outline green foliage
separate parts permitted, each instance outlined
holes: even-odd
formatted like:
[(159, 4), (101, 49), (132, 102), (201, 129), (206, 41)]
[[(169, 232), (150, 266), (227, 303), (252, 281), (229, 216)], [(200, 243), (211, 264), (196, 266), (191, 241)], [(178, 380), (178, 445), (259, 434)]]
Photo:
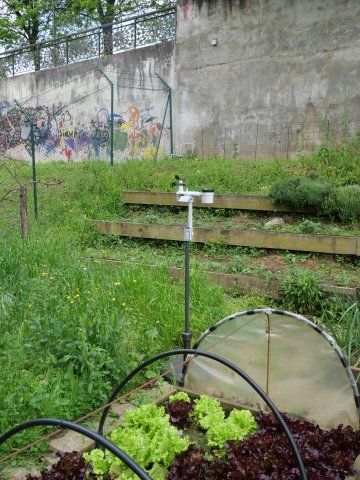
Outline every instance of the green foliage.
[(307, 233), (311, 234), (318, 233), (320, 232), (321, 224), (322, 223), (311, 221), (313, 220), (305, 219), (299, 225), (299, 229), (301, 233)]
[(189, 396), (186, 392), (182, 392), (180, 391), (170, 396), (169, 397), (169, 403), (173, 403), (177, 401), (183, 401), (190, 404), (191, 400)]
[(224, 447), (224, 443), (228, 440), (242, 440), (247, 436), (253, 433), (257, 430), (257, 425), (254, 417), (249, 410), (241, 410), (233, 409), (228, 417), (223, 422), (215, 423), (207, 430), (206, 435), (209, 446), (218, 448), (221, 451)]
[(316, 273), (304, 269), (294, 268), (291, 272), (285, 275), (281, 289), (281, 291), (285, 299), (286, 304), (296, 313), (305, 314), (318, 314), (321, 310), (321, 305), (325, 294), (321, 291)]
[(327, 197), (331, 192), (332, 188), (330, 184), (322, 178), (315, 176), (309, 176), (305, 177), (301, 176), (289, 176), (282, 180), (274, 183), (271, 187), (269, 193), (270, 197), (276, 202), (281, 203), (287, 203), (297, 207), (308, 207), (319, 208)]
[(344, 305), (344, 301), (338, 302), (341, 312), (333, 304), (329, 304), (327, 308), (322, 311), (321, 321), (325, 326), (327, 330), (333, 337), (343, 352), (350, 365), (359, 365), (360, 351), (360, 314), (359, 305), (356, 303), (350, 305)]
[[(122, 425), (110, 434), (109, 439), (132, 458), (155, 479), (165, 480), (166, 468), (170, 466), (177, 454), (187, 449), (190, 443), (188, 436), (182, 437), (177, 429), (170, 424), (169, 417), (165, 412), (164, 407), (151, 404), (141, 406), (133, 410), (127, 410), (124, 415), (124, 419)], [(92, 463), (95, 473), (103, 475), (109, 473), (123, 478), (136, 479), (136, 475), (117, 458), (109, 452), (104, 453), (100, 450), (96, 449), (89, 453), (84, 453), (85, 460)]]
[(325, 214), (336, 217), (345, 223), (349, 223), (356, 220), (360, 219), (360, 185), (349, 185), (347, 186), (339, 187), (327, 197), (322, 208), (322, 212)]
[(220, 423), (224, 420), (225, 413), (219, 401), (214, 398), (205, 395), (201, 395), (198, 399), (195, 400), (195, 405), (192, 414), (195, 418), (198, 425), (203, 429), (208, 430), (211, 426), (215, 424)]

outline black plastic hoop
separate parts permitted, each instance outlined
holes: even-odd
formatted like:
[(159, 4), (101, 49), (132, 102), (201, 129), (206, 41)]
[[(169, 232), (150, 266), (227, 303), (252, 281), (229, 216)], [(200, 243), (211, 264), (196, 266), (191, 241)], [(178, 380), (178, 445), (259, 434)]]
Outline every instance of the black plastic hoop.
[(56, 419), (44, 418), (45, 419), (40, 418), (25, 422), (15, 427), (4, 434), (0, 438), (0, 445), (17, 433), (26, 429), (37, 426), (55, 426), (64, 429), (68, 429), (84, 435), (90, 438), (103, 446), (125, 463), (141, 480), (152, 480), (150, 476), (129, 456), (110, 441), (105, 438), (98, 433), (91, 430), (81, 425), (68, 421)]

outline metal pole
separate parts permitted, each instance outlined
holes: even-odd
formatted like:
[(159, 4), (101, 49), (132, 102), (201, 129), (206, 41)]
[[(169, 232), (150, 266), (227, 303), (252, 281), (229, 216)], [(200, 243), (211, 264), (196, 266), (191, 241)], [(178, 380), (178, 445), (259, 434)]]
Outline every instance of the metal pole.
[(35, 146), (35, 141), (34, 128), (35, 126), (31, 117), (28, 113), (18, 101), (14, 99), (15, 103), (28, 120), (30, 124), (30, 133), (31, 147), (32, 169), (33, 184), (34, 206), (34, 215), (36, 220), (38, 217), (38, 213), (37, 190), (36, 169)]
[(168, 107), (169, 103), (169, 97), (168, 97), (164, 114), (163, 119), (161, 126), (161, 128), (159, 138), (157, 145), (156, 151), (154, 159), (155, 160), (157, 159), (158, 153), (160, 146), (161, 139), (163, 131), (163, 129), (166, 117)]
[(168, 92), (169, 111), (170, 119), (170, 152), (172, 156), (174, 152), (173, 129), (173, 120), (172, 99), (172, 90), (170, 86), (167, 83), (158, 73), (155, 74), (166, 88), (167, 88)]
[(257, 158), (257, 154), (258, 138), (259, 124), (257, 123), (256, 133), (256, 137), (255, 152), (255, 161)]
[(109, 82), (111, 90), (111, 103), (110, 124), (110, 162), (111, 166), (113, 165), (114, 151), (114, 84), (111, 80), (102, 69), (98, 66), (95, 66), (98, 70), (106, 79)]
[(37, 193), (37, 185), (36, 174), (35, 153), (35, 140), (34, 129), (34, 125), (35, 124), (31, 123), (31, 145), (32, 167), (33, 184), (34, 206), (34, 211), (35, 219), (39, 218), (38, 217)]
[(188, 203), (188, 223), (184, 230), (185, 252), (185, 329), (183, 335), (183, 342), (184, 348), (190, 348), (191, 343), (190, 322), (190, 244), (192, 237), (192, 199)]
[(290, 128), (288, 125), (287, 130), (287, 157), (286, 157), (288, 160), (289, 156), (289, 142), (290, 132)]

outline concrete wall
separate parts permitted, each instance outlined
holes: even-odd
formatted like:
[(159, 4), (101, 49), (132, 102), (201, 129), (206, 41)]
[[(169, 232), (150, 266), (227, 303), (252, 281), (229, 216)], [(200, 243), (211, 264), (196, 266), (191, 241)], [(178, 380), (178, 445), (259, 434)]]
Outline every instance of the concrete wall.
[[(160, 91), (160, 86), (147, 76), (158, 72), (173, 88), (174, 96), (173, 114), (176, 144), (179, 150), (186, 143), (193, 144), (200, 155), (218, 154), (235, 157), (246, 156), (255, 158), (288, 157), (300, 150), (311, 150), (325, 140), (340, 141), (345, 125), (349, 134), (360, 128), (360, 0), (178, 0), (176, 41), (124, 52), (105, 58), (0, 80), (0, 146), (8, 150), (14, 144), (22, 156), (29, 152), (29, 129), (26, 121), (13, 111), (6, 117), (14, 98), (27, 101), (26, 106), (40, 110), (38, 140), (40, 158), (46, 159), (52, 154), (54, 158), (108, 157), (109, 113), (109, 91), (94, 67), (99, 63), (117, 84), (126, 83), (158, 88), (158, 95), (116, 87), (115, 119), (118, 123), (115, 141), (118, 159), (140, 154), (151, 157), (159, 135), (166, 98)], [(169, 120), (166, 118), (162, 150), (169, 152)], [(41, 138), (41, 126), (44, 122), (51, 139)], [(324, 131), (324, 120), (329, 121), (330, 128)], [(341, 133), (337, 137), (334, 124)], [(130, 79), (124, 72), (133, 73)]]
[[(173, 41), (121, 53), (104, 58), (81, 62), (67, 66), (31, 73), (0, 80), (0, 149), (17, 158), (29, 158), (31, 149), (30, 144), (30, 127), (26, 118), (14, 104), (14, 99), (18, 100), (32, 116), (35, 120), (36, 156), (37, 161), (60, 159), (71, 161), (86, 158), (97, 158), (110, 159), (110, 134), (111, 92), (109, 83), (95, 66), (100, 66), (115, 84), (114, 95), (114, 160), (119, 161), (129, 157), (139, 157), (152, 158), (158, 145), (168, 94), (167, 90), (155, 75), (155, 73), (171, 79), (173, 51)], [(169, 153), (169, 115), (166, 117), (159, 153)]]
[[(282, 123), (305, 125), (305, 131), (313, 130), (313, 136), (301, 139), (306, 143), (320, 142), (317, 122), (322, 124), (325, 113), (331, 121), (345, 117), (347, 121), (355, 123), (360, 121), (360, 0), (179, 0), (175, 53), (176, 97), (175, 110), (178, 142), (194, 141), (198, 149), (225, 151), (224, 135), (228, 136), (227, 142), (236, 141), (237, 133), (246, 125), (260, 125), (276, 143), (278, 134), (275, 124)], [(205, 140), (212, 134), (217, 140), (211, 144)], [(256, 128), (252, 130), (250, 135), (254, 136)]]

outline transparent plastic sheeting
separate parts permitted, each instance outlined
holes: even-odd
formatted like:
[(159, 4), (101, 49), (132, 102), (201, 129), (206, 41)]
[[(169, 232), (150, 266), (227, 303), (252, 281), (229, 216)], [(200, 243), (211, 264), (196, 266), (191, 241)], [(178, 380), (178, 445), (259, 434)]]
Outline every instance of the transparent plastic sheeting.
[[(352, 426), (355, 430), (359, 429), (359, 411), (356, 404), (359, 395), (353, 375), (339, 349), (331, 337), (305, 318), (288, 312), (267, 309), (238, 313), (226, 318), (204, 333), (195, 346), (200, 350), (207, 351), (221, 356), (234, 363), (253, 379), (271, 399), (280, 411), (306, 419), (324, 428), (333, 428), (340, 424)], [(252, 388), (243, 379), (223, 365), (203, 357), (197, 357), (190, 361), (184, 377), (184, 387), (202, 393), (212, 395), (254, 410), (267, 410), (267, 406)]]

